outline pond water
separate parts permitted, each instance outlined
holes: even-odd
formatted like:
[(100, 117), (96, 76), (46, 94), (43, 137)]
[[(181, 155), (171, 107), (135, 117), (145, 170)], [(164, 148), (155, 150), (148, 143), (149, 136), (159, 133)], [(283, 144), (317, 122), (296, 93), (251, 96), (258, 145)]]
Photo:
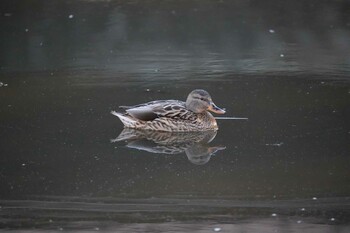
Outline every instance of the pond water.
[[(350, 232), (350, 227), (350, 19), (349, 1), (309, 1), (301, 3), (274, 1), (129, 1), (67, 1), (1, 1), (0, 86), (0, 231), (35, 232), (69, 231), (74, 232)], [(123, 131), (123, 124), (109, 111), (118, 110), (118, 105), (131, 105), (158, 99), (174, 99), (185, 100), (189, 92), (198, 88), (207, 90), (217, 105), (228, 110), (224, 116), (249, 118), (232, 120), (218, 119), (219, 131), (194, 134), (169, 134), (150, 132)]]

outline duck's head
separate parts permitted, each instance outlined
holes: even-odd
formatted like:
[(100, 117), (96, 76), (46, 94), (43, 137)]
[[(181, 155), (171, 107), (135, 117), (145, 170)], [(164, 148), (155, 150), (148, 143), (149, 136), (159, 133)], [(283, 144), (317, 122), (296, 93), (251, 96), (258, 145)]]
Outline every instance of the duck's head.
[(220, 108), (215, 105), (211, 98), (211, 97), (207, 91), (200, 89), (196, 89), (191, 92), (188, 96), (186, 102), (186, 108), (196, 113), (201, 113), (205, 111), (210, 111), (219, 114), (224, 114), (225, 110)]

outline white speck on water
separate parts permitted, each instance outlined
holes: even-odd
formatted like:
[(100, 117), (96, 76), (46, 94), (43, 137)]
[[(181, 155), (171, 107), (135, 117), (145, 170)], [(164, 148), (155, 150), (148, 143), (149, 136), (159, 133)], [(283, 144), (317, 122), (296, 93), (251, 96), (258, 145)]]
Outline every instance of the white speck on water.
[(73, 13), (72, 15), (71, 13), (68, 17), (69, 19), (73, 19), (74, 17)]
[(270, 215), (273, 217), (276, 217), (277, 215), (278, 214), (274, 213)]
[(329, 220), (334, 221), (335, 221), (335, 218), (332, 218)]
[(27, 28), (26, 27), (25, 32), (29, 32), (29, 29)]
[(43, 46), (43, 42), (39, 42), (41, 43), (38, 45)]
[(0, 87), (7, 87), (8, 85), (8, 84), (1, 82), (0, 83)]
[(299, 224), (303, 222), (300, 220), (297, 221), (298, 225)]
[(275, 30), (273, 29), (269, 29), (269, 31), (271, 34), (275, 33)]
[(50, 75), (53, 76), (54, 74), (55, 73), (51, 72)]
[(284, 54), (280, 54), (280, 57), (284, 57)]
[(150, 92), (150, 89), (146, 89), (146, 92)]
[(4, 13), (5, 18), (6, 17), (8, 17), (12, 16), (12, 13)]
[(306, 209), (305, 208), (301, 208), (301, 211), (305, 211)]
[(317, 200), (317, 197), (313, 197), (312, 200)]
[(25, 164), (24, 162), (22, 165), (23, 167), (27, 165)]
[(153, 71), (158, 72), (159, 72), (159, 69), (156, 69)]
[(214, 231), (217, 232), (221, 231), (221, 228), (220, 227), (216, 227), (215, 226)]
[(99, 227), (95, 227), (94, 230), (99, 231), (101, 229)]

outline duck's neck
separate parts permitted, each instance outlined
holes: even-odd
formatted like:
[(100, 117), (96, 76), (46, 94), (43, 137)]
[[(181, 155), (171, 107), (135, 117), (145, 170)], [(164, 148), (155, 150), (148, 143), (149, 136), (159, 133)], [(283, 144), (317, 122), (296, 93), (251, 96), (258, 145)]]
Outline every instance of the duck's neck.
[(187, 109), (195, 113), (200, 114), (198, 113), (203, 113), (203, 111), (200, 111), (196, 103), (195, 102), (188, 99), (187, 100), (185, 104), (186, 109)]

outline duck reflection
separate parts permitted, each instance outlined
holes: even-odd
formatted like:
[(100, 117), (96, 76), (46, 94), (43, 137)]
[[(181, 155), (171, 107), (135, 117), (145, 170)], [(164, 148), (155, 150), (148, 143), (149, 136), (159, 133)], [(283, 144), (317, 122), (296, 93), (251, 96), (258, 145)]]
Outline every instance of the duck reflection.
[(166, 132), (143, 130), (138, 130), (127, 128), (125, 128), (117, 138), (110, 140), (113, 142), (126, 141), (128, 149), (129, 148), (141, 150), (153, 153), (172, 154), (177, 154), (185, 152), (188, 158), (193, 164), (200, 165), (206, 164), (217, 151), (223, 150), (227, 147), (221, 146), (210, 146), (209, 144), (215, 137), (218, 131), (192, 132), (181, 133), (179, 132)]

